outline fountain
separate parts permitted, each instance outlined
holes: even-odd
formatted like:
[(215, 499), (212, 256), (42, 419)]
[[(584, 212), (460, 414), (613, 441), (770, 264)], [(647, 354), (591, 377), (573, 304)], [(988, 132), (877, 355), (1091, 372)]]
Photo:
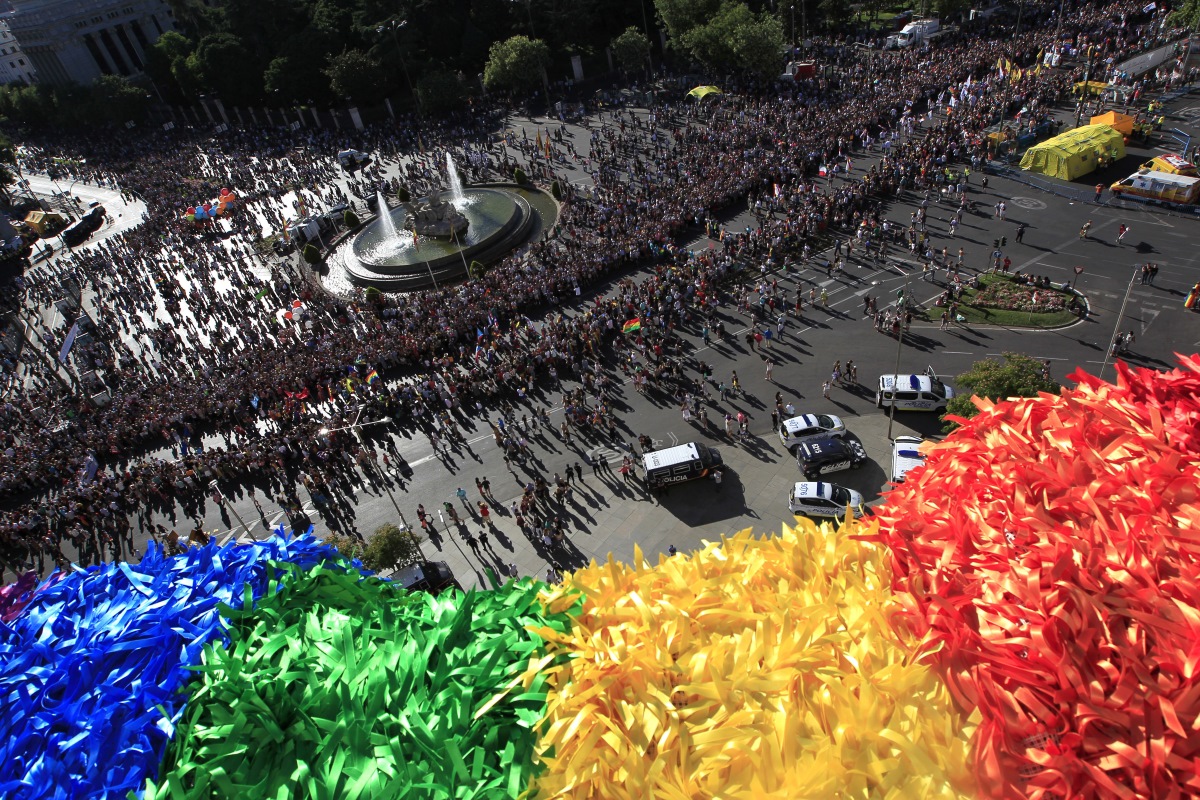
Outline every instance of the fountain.
[(378, 216), (338, 247), (328, 260), (330, 272), (325, 283), (335, 291), (344, 291), (347, 286), (370, 286), (386, 291), (411, 291), (460, 277), (468, 273), (472, 260), (485, 264), (498, 260), (524, 242), (547, 220), (553, 220), (558, 210), (553, 201), (542, 191), (504, 183), (464, 187), (451, 157), (446, 156), (450, 190), (444, 195), (441, 189), (391, 210), (382, 195), (378, 195)]
[(377, 211), (383, 233), (386, 240), (393, 240), (398, 239), (399, 235), (382, 192), (377, 192)]
[(435, 190), (429, 197), (413, 202), (403, 204), (406, 212), (406, 220), (405, 225), (419, 235), (440, 238), (457, 238), (469, 226), (469, 221), (453, 204), (442, 199), (440, 190)]
[(451, 155), (448, 151), (446, 154), (446, 161), (451, 200), (455, 207), (461, 209), (466, 200), (462, 182)]

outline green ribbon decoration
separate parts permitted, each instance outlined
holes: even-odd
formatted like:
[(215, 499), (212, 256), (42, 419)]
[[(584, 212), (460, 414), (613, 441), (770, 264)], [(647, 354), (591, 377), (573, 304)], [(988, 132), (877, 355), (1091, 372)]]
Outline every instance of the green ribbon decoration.
[(279, 590), (270, 592), (252, 610), (223, 609), (230, 623), (228, 644), (209, 644), (187, 690), (191, 696), (155, 781), (147, 781), (144, 800), (188, 800), (213, 797), (353, 799), (364, 798), (516, 798), (529, 787), (533, 776), (534, 727), (545, 709), (546, 689), (542, 680), (527, 688), (517, 681), (531, 660), (544, 654), (543, 642), (533, 631), (542, 627), (565, 632), (578, 605), (562, 613), (549, 614), (538, 598), (543, 583), (530, 579), (507, 583), (490, 592), (416, 594), (353, 569), (299, 568), (280, 563)]

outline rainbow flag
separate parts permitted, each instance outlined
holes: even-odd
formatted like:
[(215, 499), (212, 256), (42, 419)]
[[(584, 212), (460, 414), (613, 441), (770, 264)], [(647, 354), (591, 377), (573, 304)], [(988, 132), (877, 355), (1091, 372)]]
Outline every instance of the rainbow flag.
[(368, 371), (366, 376), (366, 380), (369, 385), (373, 385), (381, 381), (381, 379), (376, 370), (373, 368)]
[(626, 334), (637, 331), (642, 328), (640, 318), (635, 318), (628, 321), (623, 325), (622, 332)]

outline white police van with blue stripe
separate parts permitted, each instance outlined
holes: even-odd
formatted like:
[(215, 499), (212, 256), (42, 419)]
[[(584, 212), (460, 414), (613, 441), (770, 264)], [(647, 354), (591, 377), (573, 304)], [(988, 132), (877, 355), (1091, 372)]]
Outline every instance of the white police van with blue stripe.
[(955, 396), (954, 389), (940, 380), (930, 367), (924, 374), (898, 375), (894, 374), (880, 375), (875, 405), (880, 409), (893, 406), (897, 410), (920, 410), (944, 413), (950, 400)]

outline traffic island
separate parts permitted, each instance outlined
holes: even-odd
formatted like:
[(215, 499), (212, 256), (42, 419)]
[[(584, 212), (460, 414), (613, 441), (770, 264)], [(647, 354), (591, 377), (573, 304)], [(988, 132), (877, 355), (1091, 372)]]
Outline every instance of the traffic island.
[[(1086, 315), (1087, 305), (1086, 299), (1067, 284), (1058, 284), (1048, 281), (1039, 284), (1026, 277), (1001, 274), (986, 274), (978, 276), (978, 287), (968, 286), (961, 294), (957, 302), (957, 322), (968, 324), (985, 324), (1019, 328), (1051, 329), (1068, 326)], [(943, 296), (936, 305), (943, 309), (948, 307), (947, 297)], [(931, 315), (940, 316), (940, 309), (934, 308)]]

